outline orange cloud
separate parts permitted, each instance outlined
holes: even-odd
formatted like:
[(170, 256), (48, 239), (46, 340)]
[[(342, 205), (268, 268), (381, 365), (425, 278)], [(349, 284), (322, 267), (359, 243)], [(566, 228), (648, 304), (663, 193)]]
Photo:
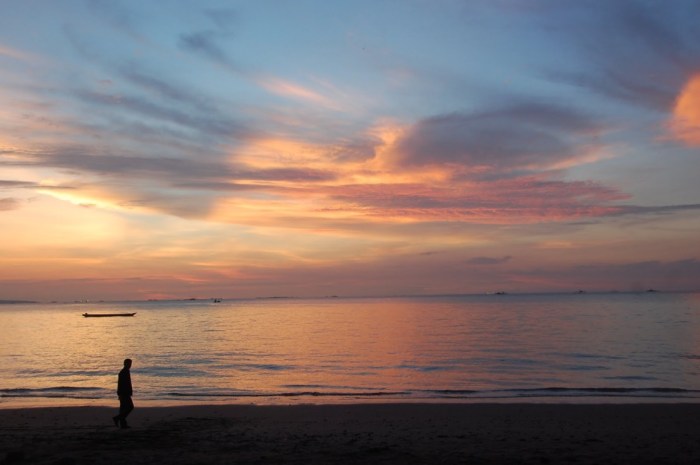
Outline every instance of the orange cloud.
[[(329, 177), (296, 179), (283, 176), (239, 181), (256, 188), (248, 192), (235, 191), (217, 196), (208, 212), (207, 219), (218, 222), (263, 227), (298, 228), (335, 233), (352, 231), (357, 222), (369, 226), (378, 224), (405, 225), (437, 221), (472, 222), (495, 224), (522, 224), (624, 214), (630, 210), (614, 203), (629, 198), (622, 193), (593, 182), (560, 181), (544, 175), (536, 175), (483, 179), (473, 176), (473, 167), (450, 160), (427, 164), (402, 163), (403, 142), (412, 128), (393, 121), (379, 121), (358, 139), (367, 142), (363, 156), (345, 158), (336, 154), (343, 148), (339, 145), (317, 143), (280, 136), (249, 139), (246, 145), (231, 150), (231, 163), (244, 171), (311, 169), (334, 175)], [(570, 149), (558, 169), (612, 156), (603, 148), (590, 145)]]
[(670, 123), (670, 129), (675, 137), (689, 145), (694, 146), (700, 145), (700, 73), (692, 77), (686, 84), (680, 93), (675, 103), (672, 119)]
[[(389, 122), (380, 122), (358, 138), (359, 142), (353, 147), (353, 141), (340, 141), (334, 144), (324, 144), (283, 137), (274, 137), (250, 139), (246, 145), (231, 150), (231, 162), (239, 166), (243, 165), (255, 170), (294, 169), (312, 169), (335, 174), (335, 179), (312, 184), (335, 185), (360, 184), (364, 185), (387, 184), (408, 184), (425, 183), (430, 184), (446, 182), (452, 174), (452, 168), (441, 166), (416, 168), (399, 166), (396, 142), (406, 130), (404, 126)], [(288, 181), (278, 180), (273, 183), (265, 182), (266, 186), (287, 186), (299, 189), (308, 187), (293, 179)], [(343, 155), (354, 150), (361, 153), (356, 157)]]
[(233, 161), (258, 169), (265, 169), (286, 168), (294, 166), (301, 166), (309, 168), (324, 168), (327, 164), (324, 160), (326, 152), (323, 147), (297, 140), (282, 138), (262, 138), (251, 140), (245, 147), (236, 149)]

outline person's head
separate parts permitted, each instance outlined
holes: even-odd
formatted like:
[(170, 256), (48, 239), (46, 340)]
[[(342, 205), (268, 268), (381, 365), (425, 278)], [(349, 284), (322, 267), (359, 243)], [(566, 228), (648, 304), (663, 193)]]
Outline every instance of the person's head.
[(132, 360), (127, 358), (127, 359), (124, 360), (124, 368), (130, 369), (128, 368), (130, 368), (132, 364)]

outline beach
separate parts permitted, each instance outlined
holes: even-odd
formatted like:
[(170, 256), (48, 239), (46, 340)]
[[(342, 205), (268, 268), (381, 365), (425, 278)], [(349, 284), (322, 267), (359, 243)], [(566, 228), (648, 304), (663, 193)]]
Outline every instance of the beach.
[(403, 464), (496, 464), (517, 463), (532, 464), (563, 463), (586, 464), (700, 463), (700, 404), (493, 404), (377, 404), (267, 406), (241, 405), (208, 405), (137, 408), (128, 420), (132, 428), (123, 430), (115, 427), (111, 419), (117, 409), (108, 407), (67, 407), (0, 409), (0, 463), (63, 464), (235, 464), (315, 463), (340, 464), (363, 463)]

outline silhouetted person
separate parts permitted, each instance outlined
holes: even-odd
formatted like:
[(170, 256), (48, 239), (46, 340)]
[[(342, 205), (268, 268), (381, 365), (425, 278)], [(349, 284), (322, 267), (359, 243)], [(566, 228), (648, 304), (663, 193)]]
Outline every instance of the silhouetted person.
[(125, 359), (123, 369), (119, 372), (118, 379), (117, 393), (120, 401), (119, 414), (113, 418), (115, 425), (124, 428), (129, 428), (126, 419), (134, 408), (134, 405), (131, 397), (133, 393), (130, 375), (130, 368), (132, 364), (132, 359)]

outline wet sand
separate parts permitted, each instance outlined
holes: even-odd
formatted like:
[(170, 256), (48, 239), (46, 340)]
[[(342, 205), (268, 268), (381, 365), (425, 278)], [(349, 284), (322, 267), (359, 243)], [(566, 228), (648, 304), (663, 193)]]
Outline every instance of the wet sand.
[(282, 463), (305, 464), (595, 464), (621, 464), (700, 463), (700, 404), (577, 405), (563, 404), (410, 404), (263, 406), (241, 405), (137, 408), (129, 418), (132, 429), (120, 430), (110, 420), (117, 410), (103, 407), (67, 407), (0, 410), (0, 463), (73, 464), (273, 464)]

